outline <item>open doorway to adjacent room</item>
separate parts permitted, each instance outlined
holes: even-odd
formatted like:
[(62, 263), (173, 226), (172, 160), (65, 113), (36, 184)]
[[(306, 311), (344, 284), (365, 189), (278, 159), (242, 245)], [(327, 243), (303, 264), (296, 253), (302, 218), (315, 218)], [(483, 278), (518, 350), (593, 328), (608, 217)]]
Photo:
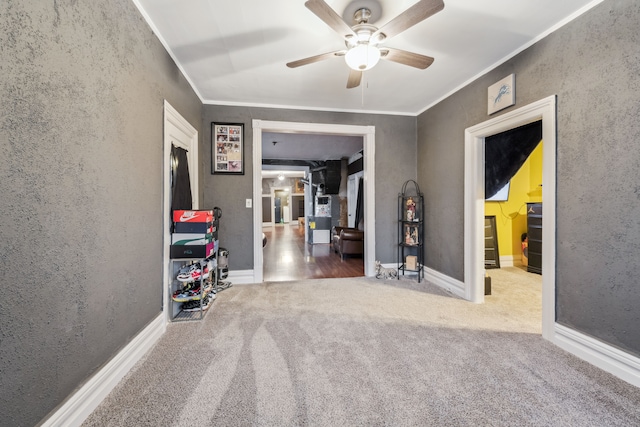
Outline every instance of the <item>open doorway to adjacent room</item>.
[[(373, 269), (374, 241), (367, 246), (365, 237), (363, 253), (342, 257), (334, 251), (332, 230), (334, 226), (348, 226), (349, 205), (355, 202), (349, 200), (348, 183), (351, 175), (364, 176), (373, 171), (373, 141), (372, 128), (359, 126), (303, 124), (283, 124), (279, 122), (269, 128), (258, 129), (260, 140), (260, 183), (254, 182), (254, 201), (259, 189), (262, 205), (260, 222), (261, 248), (260, 254), (254, 254), (255, 264), (255, 278), (260, 273), (260, 281), (281, 281), (336, 277), (356, 277), (365, 275), (368, 262)], [(371, 162), (365, 165), (365, 152), (368, 148), (372, 157)], [(365, 204), (366, 190), (362, 188), (361, 204)], [(290, 126), (302, 126), (305, 130), (292, 131)], [(258, 146), (256, 135), (256, 126), (254, 125), (254, 145)], [(369, 214), (372, 220), (375, 214), (372, 207)], [(353, 173), (352, 168), (359, 164), (359, 169)], [(254, 151), (254, 163), (258, 159)], [(372, 182), (369, 191), (374, 191)], [(373, 240), (375, 231), (370, 231)], [(373, 202), (373, 193), (369, 197)]]
[(537, 325), (541, 325), (542, 267), (541, 260), (542, 238), (542, 192), (543, 160), (542, 121), (537, 120), (485, 138), (484, 149), (485, 198), (484, 207), (485, 226), (484, 231), (485, 298), (496, 301), (510, 301), (513, 308), (513, 315)]
[(552, 339), (555, 321), (555, 223), (556, 129), (556, 102), (555, 95), (514, 110), (467, 129), (465, 135), (465, 258), (464, 298), (477, 303), (484, 303), (485, 277), (484, 252), (485, 234), (485, 167), (484, 156), (486, 139), (496, 134), (538, 121), (542, 122), (542, 138), (544, 149), (541, 155), (542, 163), (542, 185), (543, 191), (541, 197), (544, 214), (540, 217), (541, 230), (539, 234), (541, 245), (540, 263), (542, 272), (542, 312), (541, 327), (543, 338)]

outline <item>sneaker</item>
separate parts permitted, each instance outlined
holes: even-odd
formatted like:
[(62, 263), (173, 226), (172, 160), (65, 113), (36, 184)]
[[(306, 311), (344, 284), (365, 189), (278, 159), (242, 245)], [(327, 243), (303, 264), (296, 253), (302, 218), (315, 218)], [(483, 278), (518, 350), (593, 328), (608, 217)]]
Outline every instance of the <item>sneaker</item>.
[(211, 305), (215, 297), (215, 295), (209, 294), (209, 296), (205, 298), (202, 303), (202, 309), (203, 311), (208, 309)]
[(198, 262), (194, 264), (192, 264), (186, 272), (179, 273), (176, 277), (178, 281), (183, 282), (192, 282), (201, 279), (202, 274), (202, 270)]
[(190, 301), (183, 303), (182, 307), (183, 311), (187, 311), (190, 312), (195, 311), (199, 311), (200, 309), (200, 301), (197, 301), (193, 300), (195, 301)]
[(208, 264), (205, 264), (202, 268), (203, 273), (202, 274), (202, 279), (208, 279), (210, 274), (210, 269)]

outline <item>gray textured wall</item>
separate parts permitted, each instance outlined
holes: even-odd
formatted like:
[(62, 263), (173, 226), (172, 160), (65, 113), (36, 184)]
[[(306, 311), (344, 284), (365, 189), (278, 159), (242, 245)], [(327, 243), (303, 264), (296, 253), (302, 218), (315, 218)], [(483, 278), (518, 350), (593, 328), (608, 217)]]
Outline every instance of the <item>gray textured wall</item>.
[(251, 124), (253, 119), (276, 121), (362, 125), (372, 125), (376, 127), (376, 155), (375, 175), (376, 195), (376, 258), (384, 262), (395, 262), (396, 254), (397, 195), (405, 181), (416, 177), (416, 117), (367, 114), (309, 111), (278, 109), (205, 105), (202, 125), (204, 138), (201, 152), (208, 163), (202, 166), (206, 171), (210, 171), (211, 142), (211, 122), (245, 123), (245, 175), (204, 175), (204, 207), (220, 206), (224, 212), (220, 227), (220, 245), (230, 250), (230, 269), (235, 270), (253, 269), (253, 231), (252, 210), (245, 208), (245, 198), (252, 198), (252, 179), (253, 132)]
[(130, 0), (61, 1), (5, 1), (0, 2), (0, 217), (0, 276), (4, 292), (0, 302), (0, 425), (34, 426), (160, 313), (162, 298), (162, 208), (163, 102), (165, 98), (196, 127), (200, 129), (202, 105)]
[(557, 93), (557, 249), (556, 282), (558, 322), (640, 356), (640, 293), (637, 285), (640, 274), (640, 159), (637, 152), (640, 139), (640, 35), (640, 3), (634, 0), (609, 0), (601, 4), (423, 114), (418, 119), (418, 181), (425, 192), (428, 208), (427, 243), (426, 259), (429, 266), (458, 279), (463, 280), (463, 228), (464, 128), (486, 121), (486, 90), (489, 85), (513, 72), (516, 76), (516, 108)]

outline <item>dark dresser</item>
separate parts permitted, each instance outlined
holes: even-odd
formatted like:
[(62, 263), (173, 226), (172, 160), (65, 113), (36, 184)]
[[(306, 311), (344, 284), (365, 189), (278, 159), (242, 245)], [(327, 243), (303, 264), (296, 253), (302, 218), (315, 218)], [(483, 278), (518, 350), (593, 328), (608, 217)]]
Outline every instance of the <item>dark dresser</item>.
[(527, 225), (528, 247), (528, 262), (527, 271), (533, 273), (542, 274), (542, 203), (527, 203)]

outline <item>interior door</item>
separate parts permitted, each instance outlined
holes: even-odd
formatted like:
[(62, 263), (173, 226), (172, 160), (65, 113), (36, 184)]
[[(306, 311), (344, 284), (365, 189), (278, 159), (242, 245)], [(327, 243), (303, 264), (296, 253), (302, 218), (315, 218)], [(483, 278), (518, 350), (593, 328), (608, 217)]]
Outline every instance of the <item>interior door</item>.
[(359, 173), (353, 174), (348, 177), (347, 186), (347, 193), (348, 215), (348, 227), (355, 227), (355, 221), (357, 202), (358, 178), (364, 174), (360, 171)]
[(276, 196), (274, 200), (275, 210), (274, 216), (275, 222), (276, 223), (280, 223), (282, 220), (282, 202), (278, 192), (276, 192)]

